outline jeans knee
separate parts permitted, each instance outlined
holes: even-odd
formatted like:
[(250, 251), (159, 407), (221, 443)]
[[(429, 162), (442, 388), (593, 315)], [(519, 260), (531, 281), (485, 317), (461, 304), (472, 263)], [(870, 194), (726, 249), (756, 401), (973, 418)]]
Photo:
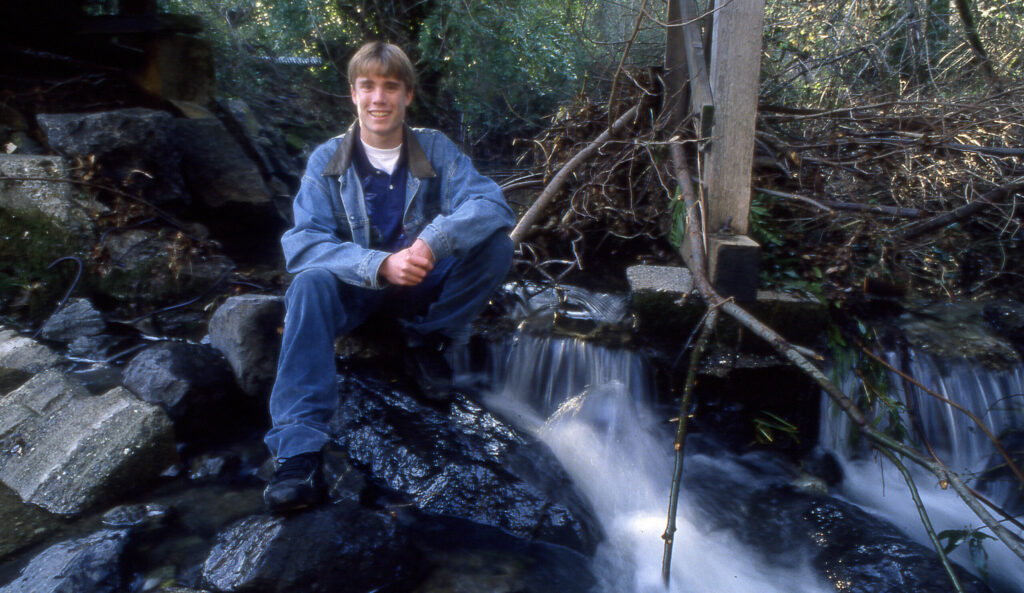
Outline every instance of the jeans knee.
[(312, 268), (300, 272), (293, 280), (286, 293), (286, 302), (291, 302), (297, 299), (304, 299), (311, 295), (330, 294), (337, 294), (337, 279), (331, 272), (322, 268)]

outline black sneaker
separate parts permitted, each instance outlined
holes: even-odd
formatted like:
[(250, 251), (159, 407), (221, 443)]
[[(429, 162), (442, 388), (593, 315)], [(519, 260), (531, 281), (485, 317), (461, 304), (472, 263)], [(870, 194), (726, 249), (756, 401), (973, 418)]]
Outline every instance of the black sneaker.
[(406, 371), (415, 381), (423, 396), (430, 400), (439, 401), (445, 401), (451, 398), (453, 383), (453, 370), (445, 356), (445, 352), (448, 346), (448, 339), (438, 336), (428, 336), (421, 345), (409, 347), (406, 353), (405, 362)]
[(318, 452), (302, 454), (287, 458), (281, 461), (264, 492), (264, 502), (272, 512), (292, 511), (318, 504), (324, 500), (326, 490), (322, 476), (322, 454)]

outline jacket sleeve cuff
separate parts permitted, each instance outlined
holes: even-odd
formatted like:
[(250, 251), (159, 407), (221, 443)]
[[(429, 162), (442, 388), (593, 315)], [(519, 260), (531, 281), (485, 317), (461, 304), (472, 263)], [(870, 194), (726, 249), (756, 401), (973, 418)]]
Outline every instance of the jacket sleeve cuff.
[(364, 259), (360, 267), (360, 271), (363, 278), (363, 287), (378, 290), (385, 288), (387, 284), (380, 276), (380, 268), (384, 260), (391, 254), (387, 252), (375, 250), (370, 250), (368, 254)]
[(420, 234), (418, 238), (423, 240), (430, 248), (434, 256), (435, 263), (440, 261), (450, 256), (453, 250), (446, 236), (438, 229), (434, 223), (431, 223), (426, 226)]

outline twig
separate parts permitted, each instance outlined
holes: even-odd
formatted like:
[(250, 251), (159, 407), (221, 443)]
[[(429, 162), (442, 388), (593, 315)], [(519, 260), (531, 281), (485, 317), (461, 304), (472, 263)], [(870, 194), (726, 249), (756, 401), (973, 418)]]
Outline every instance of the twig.
[(676, 436), (674, 444), (675, 457), (668, 510), (667, 525), (661, 539), (665, 540), (662, 564), (662, 577), (665, 585), (669, 585), (672, 553), (676, 528), (676, 517), (683, 470), (685, 443), (688, 425), (689, 413), (699, 364), (718, 319), (718, 308), (711, 308), (706, 315), (699, 337), (691, 353), (687, 375), (683, 393), (681, 397)]
[(639, 105), (635, 105), (627, 111), (608, 129), (603, 132), (593, 141), (579, 152), (560, 169), (544, 189), (540, 195), (523, 216), (511, 233), (513, 242), (518, 244), (537, 221), (565, 183), (575, 168), (585, 161), (608, 141), (626, 128), (632, 121), (639, 111)]
[(755, 191), (771, 196), (803, 202), (823, 211), (830, 212), (837, 210), (856, 211), (910, 218), (919, 218), (924, 215), (921, 210), (913, 208), (906, 208), (890, 206), (854, 203), (812, 198), (798, 194), (769, 189), (761, 187), (753, 187)]
[(1016, 476), (1023, 486), (1024, 484), (1024, 474), (997, 438), (979, 417), (959, 403), (955, 402), (924, 385), (908, 374), (893, 366), (873, 352), (863, 344), (859, 344), (862, 351), (885, 367), (921, 390), (928, 395), (941, 401), (965, 414), (986, 436), (995, 447), (1010, 469)]
[[(83, 265), (81, 259), (75, 256), (64, 256), (50, 263), (47, 267), (48, 270), (52, 268), (59, 263), (66, 261), (74, 261), (77, 265), (75, 276), (66, 292), (54, 311), (50, 316), (51, 317), (61, 311), (79, 282), (83, 269)], [(43, 326), (41, 325), (31, 337), (34, 339), (41, 333)]]
[(963, 588), (936, 534), (912, 477), (904, 464), (890, 451), (876, 446), (876, 449), (890, 460), (904, 477), (921, 519), (922, 524), (930, 539), (957, 593), (963, 593)]
[(632, 34), (621, 54), (617, 68), (612, 80), (607, 109), (608, 117), (608, 127), (611, 128), (614, 124), (613, 120), (615, 107), (615, 103), (619, 79), (624, 67), (627, 57), (640, 29), (641, 24), (645, 16), (645, 9), (649, 0), (643, 0), (643, 3), (638, 13)]

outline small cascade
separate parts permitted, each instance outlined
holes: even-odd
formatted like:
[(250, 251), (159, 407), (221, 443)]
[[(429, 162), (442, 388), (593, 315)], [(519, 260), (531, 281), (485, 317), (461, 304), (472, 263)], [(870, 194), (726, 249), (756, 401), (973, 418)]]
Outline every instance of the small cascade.
[[(898, 417), (913, 444), (923, 449), (929, 445), (943, 461), (991, 500), (1019, 513), (1022, 499), (1019, 483), (1009, 473), (986, 432), (1001, 439), (1013, 438), (1024, 430), (1024, 364), (1020, 363), (990, 367), (973, 360), (933, 355), (925, 349), (913, 347), (885, 352), (885, 361), (942, 397), (936, 397), (894, 373), (889, 373), (889, 395), (905, 406)], [(904, 479), (888, 461), (883, 463), (855, 444), (854, 430), (838, 410), (826, 401), (822, 416), (821, 443), (840, 454), (845, 474), (841, 493), (852, 501), (891, 521), (923, 544), (930, 545)], [(982, 524), (951, 490), (944, 490), (933, 475), (912, 466), (915, 481), (936, 531), (981, 529)], [(983, 542), (984, 553), (975, 550), (974, 559), (966, 542), (954, 554), (952, 558), (966, 568), (976, 566), (975, 560), (983, 561), (995, 591), (1017, 592), (1024, 581), (1024, 564), (998, 541), (986, 538)], [(864, 390), (860, 380), (851, 373), (839, 386), (848, 394), (856, 394)], [(965, 414), (963, 409), (973, 414), (984, 428)], [(946, 340), (955, 341), (957, 336), (949, 335)], [(896, 421), (889, 417), (890, 427)]]
[[(550, 447), (601, 519), (606, 536), (593, 562), (604, 592), (652, 593), (666, 591), (662, 583), (661, 564), (667, 504), (672, 470), (674, 426), (665, 421), (672, 412), (656, 413), (651, 375), (644, 357), (628, 349), (597, 345), (578, 338), (517, 333), (512, 339), (492, 346), (494, 384), (503, 387), (487, 397), (486, 405), (541, 438)], [(822, 593), (836, 590), (799, 559), (781, 566), (746, 547), (728, 530), (712, 528), (690, 498), (693, 488), (688, 486), (681, 497), (669, 591), (676, 593)], [(705, 468), (708, 476), (742, 471), (738, 463), (727, 458), (695, 452), (687, 456), (688, 467)], [(764, 483), (763, 477), (743, 476), (744, 487), (753, 488)]]

